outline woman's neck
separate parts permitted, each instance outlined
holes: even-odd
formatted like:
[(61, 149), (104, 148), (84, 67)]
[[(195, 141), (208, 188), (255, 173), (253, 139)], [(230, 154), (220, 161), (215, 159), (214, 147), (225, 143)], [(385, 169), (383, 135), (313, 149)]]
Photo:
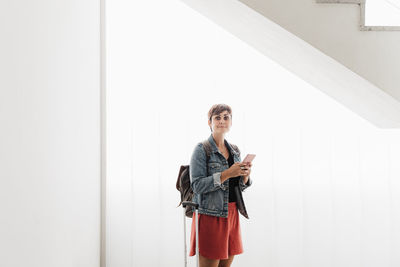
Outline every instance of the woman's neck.
[(225, 139), (223, 134), (220, 134), (212, 133), (212, 135), (216, 144), (218, 148), (221, 148), (225, 146), (224, 139)]

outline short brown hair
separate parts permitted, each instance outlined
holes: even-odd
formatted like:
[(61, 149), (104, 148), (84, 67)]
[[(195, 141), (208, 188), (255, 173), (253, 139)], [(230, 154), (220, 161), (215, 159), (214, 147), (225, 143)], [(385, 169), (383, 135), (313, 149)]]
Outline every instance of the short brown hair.
[[(230, 115), (232, 119), (232, 110), (230, 106), (225, 104), (214, 104), (210, 109), (208, 113), (208, 118), (210, 122), (211, 120), (213, 115), (217, 115), (221, 113), (226, 110)], [(211, 130), (211, 127), (210, 128)]]

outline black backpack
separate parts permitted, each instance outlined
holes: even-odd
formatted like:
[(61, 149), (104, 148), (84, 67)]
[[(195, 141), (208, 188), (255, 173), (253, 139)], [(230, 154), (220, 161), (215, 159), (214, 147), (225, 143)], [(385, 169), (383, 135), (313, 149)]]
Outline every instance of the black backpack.
[[(190, 176), (190, 172), (189, 165), (182, 165), (180, 168), (176, 184), (176, 188), (179, 192), (180, 190), (181, 200), (178, 206), (179, 207), (182, 203), (184, 201), (192, 201), (193, 195), (193, 191), (191, 187)], [(207, 165), (208, 163), (211, 152), (211, 145), (208, 140), (206, 140), (202, 142), (202, 143), (205, 150), (207, 159), (206, 160)], [(186, 206), (186, 212), (185, 212), (187, 217), (192, 218), (193, 214), (193, 211), (191, 206)]]
[[(192, 201), (193, 195), (193, 191), (191, 187), (190, 178), (190, 174), (189, 165), (182, 165), (180, 168), (176, 184), (176, 189), (181, 192), (180, 193), (181, 197), (181, 201), (177, 207), (181, 205), (183, 201)], [(211, 145), (208, 140), (206, 140), (202, 142), (202, 143), (206, 153), (206, 163), (208, 164), (211, 152)], [(187, 217), (192, 218), (193, 214), (193, 211), (191, 206), (186, 206), (186, 212), (185, 212)], [(238, 147), (235, 145), (231, 144), (234, 150), (235, 150), (240, 153)], [(207, 169), (208, 171), (208, 166)]]

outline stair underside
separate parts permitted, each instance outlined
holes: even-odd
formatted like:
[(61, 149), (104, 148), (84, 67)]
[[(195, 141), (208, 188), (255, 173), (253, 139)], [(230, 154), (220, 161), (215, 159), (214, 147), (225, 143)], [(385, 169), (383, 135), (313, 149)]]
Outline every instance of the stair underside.
[(332, 58), (267, 18), (258, 12), (239, 1), (225, 0), (180, 0), (208, 18), (270, 59), (274, 61), (309, 84), (323, 92), (365, 119), (380, 128), (400, 128), (400, 102), (385, 92)]

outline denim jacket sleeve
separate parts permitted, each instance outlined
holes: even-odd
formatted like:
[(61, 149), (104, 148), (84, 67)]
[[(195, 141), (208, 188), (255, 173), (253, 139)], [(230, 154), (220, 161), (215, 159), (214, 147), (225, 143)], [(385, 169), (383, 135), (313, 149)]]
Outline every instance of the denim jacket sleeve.
[[(248, 180), (246, 184), (244, 184), (244, 177), (242, 176), (240, 176), (239, 183), (240, 190), (243, 192), (244, 190), (252, 184), (252, 180), (250, 176), (249, 175)], [(241, 163), (241, 158), (239, 153), (239, 159)]]
[(240, 180), (239, 185), (242, 192), (252, 184), (252, 180), (250, 176), (249, 177), (247, 182), (245, 185), (243, 179), (244, 179), (242, 175), (240, 178)]
[(207, 170), (206, 153), (201, 142), (195, 148), (192, 154), (190, 162), (190, 179), (192, 188), (194, 193), (200, 194), (215, 191), (219, 189), (225, 189), (225, 186), (221, 182), (220, 177), (222, 172), (217, 172), (212, 175), (207, 176)]

